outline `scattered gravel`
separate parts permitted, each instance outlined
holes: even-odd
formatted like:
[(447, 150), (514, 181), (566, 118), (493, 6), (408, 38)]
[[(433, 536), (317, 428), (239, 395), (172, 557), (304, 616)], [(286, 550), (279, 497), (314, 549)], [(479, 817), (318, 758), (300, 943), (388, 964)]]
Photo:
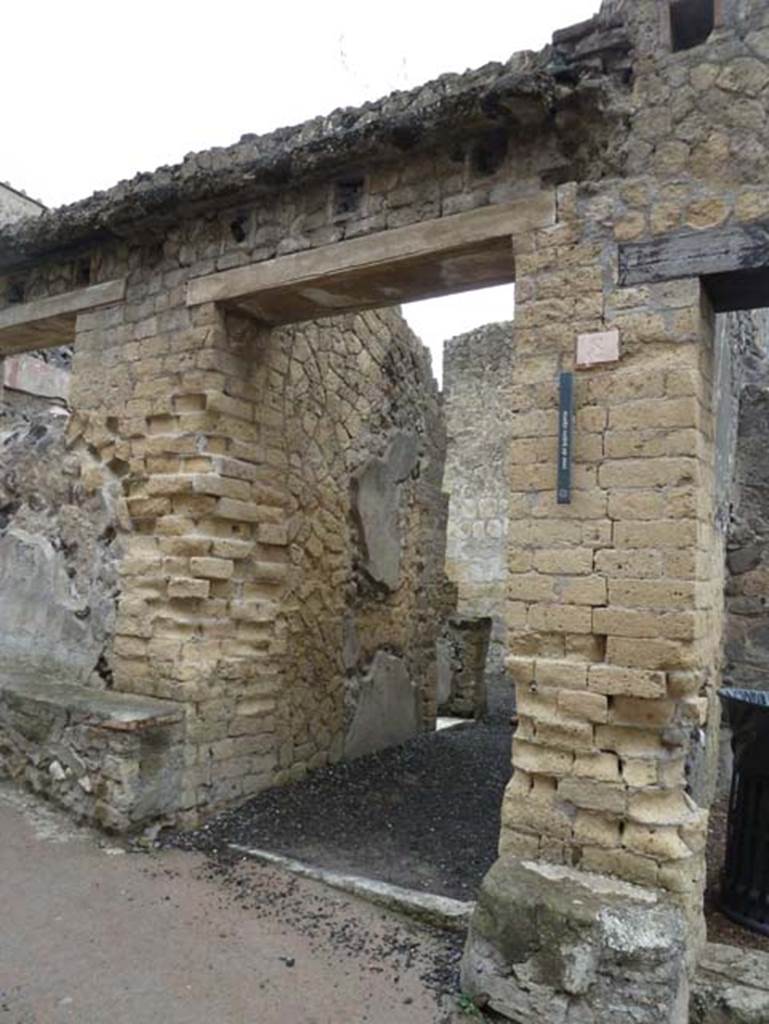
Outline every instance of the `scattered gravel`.
[[(475, 898), (482, 878), (496, 857), (502, 795), (510, 775), (511, 711), (506, 689), (495, 688), (491, 694), (489, 718), (481, 722), (470, 722), (439, 733), (422, 736), (396, 748), (317, 771), (301, 782), (264, 792), (238, 808), (221, 814), (194, 832), (163, 834), (161, 844), (208, 852), (213, 870), (229, 871), (237, 858), (226, 849), (229, 842), (263, 848), (323, 867), (379, 879), (410, 888), (466, 900)], [(705, 906), (709, 940), (769, 952), (769, 939), (731, 922), (718, 908), (718, 887), (725, 843), (727, 802), (724, 798), (712, 807), (708, 845), (708, 879)]]
[[(400, 973), (416, 971), (421, 981), (441, 1003), (448, 994), (458, 991), (460, 962), (464, 944), (464, 935), (435, 929), (400, 918), (390, 918), (392, 924), (372, 932), (355, 914), (346, 915), (342, 909), (348, 901), (322, 887), (316, 887), (287, 874), (223, 852), (221, 856), (209, 857), (201, 876), (221, 886), (221, 905), (235, 904), (261, 918), (271, 918), (299, 931), (310, 940), (311, 948), (319, 952), (332, 946), (338, 958), (340, 972), (345, 973), (348, 966), (367, 964), (370, 972), (395, 971), (394, 982), (398, 985)], [(282, 959), (286, 969), (294, 966), (287, 957)], [(386, 912), (381, 912), (382, 921), (387, 919)]]
[(465, 900), (475, 898), (480, 882), (496, 856), (503, 790), (510, 776), (511, 729), (507, 712), (481, 722), (471, 722), (437, 733), (421, 736), (398, 747), (319, 770), (300, 782), (263, 792), (238, 808), (216, 816), (197, 831), (162, 836), (162, 844), (223, 855), (229, 842), (263, 848), (324, 867), (383, 880), (397, 885)]

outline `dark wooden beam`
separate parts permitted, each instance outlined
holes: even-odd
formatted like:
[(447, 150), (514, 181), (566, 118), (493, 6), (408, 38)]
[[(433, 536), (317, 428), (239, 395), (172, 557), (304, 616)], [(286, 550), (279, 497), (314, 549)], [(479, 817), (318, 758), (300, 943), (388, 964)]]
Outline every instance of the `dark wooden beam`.
[(752, 272), (769, 269), (769, 223), (756, 223), (745, 225), (733, 225), (722, 228), (680, 231), (649, 242), (623, 244), (619, 250), (619, 284), (623, 286), (660, 282), (672, 279)]

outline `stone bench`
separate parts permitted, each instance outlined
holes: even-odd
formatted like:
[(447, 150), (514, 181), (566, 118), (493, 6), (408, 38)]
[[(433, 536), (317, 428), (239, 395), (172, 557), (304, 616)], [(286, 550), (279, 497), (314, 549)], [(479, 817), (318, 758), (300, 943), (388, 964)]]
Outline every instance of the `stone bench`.
[(73, 812), (78, 818), (110, 831), (132, 831), (156, 820), (170, 819), (178, 804), (184, 764), (183, 744), (184, 710), (176, 703), (83, 687), (29, 673), (19, 674), (0, 669), (0, 774), (6, 774)]

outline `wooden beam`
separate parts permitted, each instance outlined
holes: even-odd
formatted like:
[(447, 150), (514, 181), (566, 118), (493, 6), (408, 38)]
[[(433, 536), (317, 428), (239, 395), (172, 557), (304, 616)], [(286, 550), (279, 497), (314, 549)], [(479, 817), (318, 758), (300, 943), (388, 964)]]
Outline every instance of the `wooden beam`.
[(120, 301), (125, 297), (126, 279), (118, 279), (37, 300), (11, 305), (0, 311), (0, 331), (10, 327), (48, 319), (60, 315), (76, 314), (92, 308)]
[(265, 290), (229, 301), (226, 305), (270, 325), (286, 324), (397, 304), (513, 282), (515, 276), (512, 243), (510, 236), (488, 242), (477, 248), (466, 247), (424, 259), (417, 258), (397, 261), (371, 268), (361, 268), (353, 274), (320, 276), (300, 284), (292, 284)]
[(76, 318), (79, 313), (124, 300), (126, 288), (126, 279), (119, 279), (32, 301), (14, 304), (0, 310), (0, 353), (27, 351), (71, 343), (74, 339)]
[(619, 249), (619, 284), (623, 286), (660, 282), (677, 278), (700, 277), (717, 274), (731, 274), (746, 271), (756, 271), (769, 267), (769, 223), (755, 223), (744, 225), (737, 224), (722, 228), (677, 232), (649, 242), (623, 244)]
[(495, 205), (317, 248), (190, 280), (186, 304), (194, 306), (209, 302), (220, 302), (239, 307), (273, 324), (466, 290), (515, 279), (510, 240), (517, 234), (553, 225), (556, 217), (555, 196), (551, 189), (504, 205)]

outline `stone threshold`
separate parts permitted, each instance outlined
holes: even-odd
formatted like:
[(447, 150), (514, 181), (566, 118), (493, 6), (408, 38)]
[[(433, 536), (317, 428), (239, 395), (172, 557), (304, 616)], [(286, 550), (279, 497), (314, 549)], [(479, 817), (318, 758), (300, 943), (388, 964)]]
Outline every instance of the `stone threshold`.
[(376, 905), (398, 912), (426, 924), (445, 930), (462, 931), (466, 929), (475, 906), (475, 902), (466, 902), (435, 894), (425, 893), (357, 875), (346, 874), (308, 864), (283, 855), (261, 849), (228, 842), (228, 849), (255, 861), (282, 869), (299, 877), (310, 879), (358, 897)]

